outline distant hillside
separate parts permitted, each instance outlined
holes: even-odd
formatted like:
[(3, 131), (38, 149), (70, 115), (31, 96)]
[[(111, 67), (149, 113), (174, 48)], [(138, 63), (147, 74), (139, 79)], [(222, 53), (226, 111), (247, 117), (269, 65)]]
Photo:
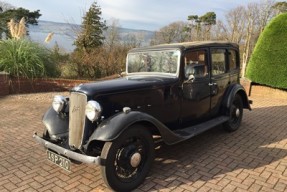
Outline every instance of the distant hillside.
[[(32, 25), (29, 26), (29, 31), (31, 40), (38, 42), (43, 43), (45, 39), (50, 32), (51, 32), (55, 33), (50, 43), (45, 45), (49, 46), (47, 47), (52, 47), (57, 43), (61, 49), (62, 49), (67, 52), (71, 52), (75, 48), (73, 44), (73, 43), (76, 38), (76, 31), (79, 31), (80, 27), (79, 25), (65, 23), (61, 23), (46, 21), (39, 21), (38, 26)], [(143, 30), (139, 30), (123, 28), (119, 28), (120, 37), (124, 40), (128, 35), (135, 35), (139, 36), (143, 38), (143, 45), (148, 45), (150, 41), (154, 34), (154, 32), (152, 31)]]

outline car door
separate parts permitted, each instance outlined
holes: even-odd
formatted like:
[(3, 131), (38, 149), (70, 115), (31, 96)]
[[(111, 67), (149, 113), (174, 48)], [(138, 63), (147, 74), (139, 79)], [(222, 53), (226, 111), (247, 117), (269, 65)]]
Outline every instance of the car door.
[(210, 80), (208, 60), (208, 49), (198, 49), (196, 50), (190, 50), (185, 52), (184, 57), (184, 77), (185, 75), (184, 81), (182, 85), (182, 92), (181, 113), (181, 123), (182, 127), (193, 125), (201, 122), (209, 118), (210, 112)]
[(213, 116), (217, 115), (220, 108), (223, 98), (225, 91), (230, 84), (230, 78), (228, 70), (228, 55), (229, 53), (227, 48), (211, 48), (210, 50), (211, 70), (211, 80), (210, 84), (211, 92), (211, 115)]

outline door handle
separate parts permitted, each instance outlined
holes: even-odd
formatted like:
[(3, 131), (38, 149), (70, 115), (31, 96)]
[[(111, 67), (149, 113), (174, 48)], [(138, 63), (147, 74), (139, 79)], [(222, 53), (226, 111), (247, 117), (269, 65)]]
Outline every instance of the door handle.
[(216, 83), (210, 83), (207, 85), (212, 86), (216, 86), (218, 84)]

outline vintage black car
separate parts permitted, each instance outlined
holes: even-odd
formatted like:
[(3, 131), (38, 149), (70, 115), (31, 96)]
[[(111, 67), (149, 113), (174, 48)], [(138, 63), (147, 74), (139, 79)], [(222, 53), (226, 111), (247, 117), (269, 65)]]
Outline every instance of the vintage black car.
[(187, 42), (189, 43), (167, 44), (133, 49), (128, 53), (126, 61), (126, 71), (124, 76), (120, 78), (106, 81), (82, 84), (72, 89), (69, 97), (55, 96), (51, 108), (44, 114), (43, 121), (45, 127), (43, 136), (38, 136), (36, 132), (33, 137), (47, 149), (47, 156), (50, 161), (69, 171), (72, 163), (85, 163), (100, 165), (103, 179), (108, 187), (116, 191), (129, 191), (140, 185), (147, 175), (155, 156), (154, 137), (160, 137), (165, 144), (172, 145), (191, 138), (213, 127), (222, 124), (225, 129), (230, 132), (237, 130), (240, 126), (244, 108), (251, 110), (250, 103), (244, 89), (239, 83), (240, 62), (238, 45), (228, 42)]

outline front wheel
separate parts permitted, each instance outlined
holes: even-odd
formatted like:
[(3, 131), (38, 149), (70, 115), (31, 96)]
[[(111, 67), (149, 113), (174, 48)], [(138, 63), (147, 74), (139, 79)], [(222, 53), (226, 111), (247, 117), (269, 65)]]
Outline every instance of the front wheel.
[(144, 180), (148, 173), (152, 163), (154, 159), (154, 145), (152, 136), (149, 131), (140, 125), (130, 127), (122, 133), (118, 138), (111, 142), (106, 142), (102, 150), (101, 154), (101, 158), (105, 160), (105, 165), (101, 167), (101, 171), (103, 179), (108, 187), (116, 191), (130, 191), (134, 189), (140, 185)]
[(230, 107), (227, 114), (229, 116), (229, 120), (225, 123), (223, 125), (225, 130), (229, 132), (232, 132), (236, 130), (240, 127), (243, 115), (243, 103), (241, 97), (237, 94), (236, 94)]

